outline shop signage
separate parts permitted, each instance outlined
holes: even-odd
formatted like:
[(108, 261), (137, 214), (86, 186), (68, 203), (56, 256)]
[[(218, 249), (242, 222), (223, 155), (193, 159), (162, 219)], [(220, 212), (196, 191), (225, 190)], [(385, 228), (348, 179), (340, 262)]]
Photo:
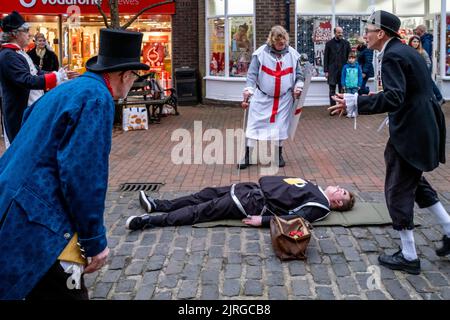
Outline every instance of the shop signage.
[[(98, 15), (99, 13), (97, 6), (96, 7), (97, 0), (7, 0), (9, 1), (1, 0), (2, 3), (0, 11), (2, 13), (9, 13), (14, 10), (16, 10), (22, 14), (65, 14), (69, 6), (80, 6), (80, 14), (93, 14)], [(152, 4), (162, 2), (165, 0), (118, 0), (120, 14), (131, 14), (139, 12), (142, 9)], [(165, 14), (175, 14), (175, 4), (173, 3), (167, 5), (155, 7), (148, 11), (148, 13)], [(108, 1), (104, 0), (102, 3), (102, 9), (107, 13), (109, 13)]]

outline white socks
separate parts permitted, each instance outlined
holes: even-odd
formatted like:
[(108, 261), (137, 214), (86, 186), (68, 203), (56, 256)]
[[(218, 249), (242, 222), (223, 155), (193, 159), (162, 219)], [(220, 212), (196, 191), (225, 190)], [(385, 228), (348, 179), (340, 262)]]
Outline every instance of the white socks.
[(448, 213), (446, 211), (441, 202), (438, 202), (433, 205), (427, 208), (428, 209), (435, 215), (439, 223), (443, 227), (445, 235), (449, 236), (450, 238), (450, 217)]
[(402, 245), (402, 252), (405, 259), (410, 261), (414, 260), (418, 258), (415, 246), (415, 243), (413, 234), (413, 230), (405, 230), (407, 229), (399, 231), (400, 236)]

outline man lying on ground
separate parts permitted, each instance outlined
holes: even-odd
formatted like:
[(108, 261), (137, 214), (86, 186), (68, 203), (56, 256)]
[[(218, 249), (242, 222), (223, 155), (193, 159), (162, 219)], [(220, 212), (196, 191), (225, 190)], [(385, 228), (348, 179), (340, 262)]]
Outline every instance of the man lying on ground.
[(149, 197), (144, 191), (140, 191), (139, 199), (142, 207), (149, 213), (164, 213), (159, 215), (149, 214), (138, 216), (130, 216), (126, 222), (126, 227), (131, 230), (137, 230), (146, 228), (170, 226), (190, 225), (198, 223), (227, 219), (242, 219), (243, 223), (256, 227), (269, 227), (272, 215), (281, 216), (285, 219), (291, 219), (300, 216), (310, 222), (321, 220), (327, 217), (332, 210), (341, 211), (347, 211), (353, 208), (355, 200), (354, 194), (345, 189), (338, 186), (329, 186), (323, 189), (311, 182), (300, 178), (292, 178), (281, 176), (267, 176), (259, 179), (259, 184), (250, 182), (240, 183), (222, 187), (206, 188), (197, 193), (170, 200), (160, 200)]

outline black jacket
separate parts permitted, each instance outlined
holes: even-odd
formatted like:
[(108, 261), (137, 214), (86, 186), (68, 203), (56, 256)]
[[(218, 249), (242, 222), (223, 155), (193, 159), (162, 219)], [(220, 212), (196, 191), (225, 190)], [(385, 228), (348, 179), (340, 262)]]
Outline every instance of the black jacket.
[(347, 63), (349, 54), (351, 50), (350, 44), (347, 40), (343, 39), (338, 41), (334, 38), (326, 42), (324, 53), (324, 72), (328, 72), (328, 83), (332, 85), (339, 84), (342, 71), (343, 65)]
[(367, 79), (370, 78), (374, 76), (373, 57), (373, 50), (369, 49), (365, 46), (361, 46), (357, 48), (358, 52), (358, 63), (360, 64), (362, 71), (362, 73), (366, 74)]
[(2, 87), (3, 100), (2, 105), (2, 111), (4, 118), (5, 128), (10, 144), (17, 134), (21, 126), (24, 111), (27, 106), (30, 92), (31, 89), (45, 89), (45, 78), (43, 74), (35, 76), (31, 75), (29, 65), (25, 58), (12, 49), (3, 47), (0, 51), (0, 84)]
[(49, 72), (54, 71), (58, 71), (59, 67), (59, 64), (57, 56), (55, 53), (47, 49), (45, 55), (44, 53), (42, 69), (40, 66), (40, 58), (37, 54), (36, 51), (36, 47), (31, 50), (28, 53), (36, 67), (41, 70)]
[(441, 163), (445, 163), (445, 119), (439, 104), (434, 97), (432, 89), (432, 80), (424, 59), (415, 49), (404, 44), (395, 37), (386, 46), (382, 61), (381, 74), (383, 91), (373, 96), (358, 96), (358, 110), (363, 113), (371, 113), (371, 114), (388, 112), (390, 139), (394, 147), (401, 157), (414, 167), (422, 171), (431, 171)]

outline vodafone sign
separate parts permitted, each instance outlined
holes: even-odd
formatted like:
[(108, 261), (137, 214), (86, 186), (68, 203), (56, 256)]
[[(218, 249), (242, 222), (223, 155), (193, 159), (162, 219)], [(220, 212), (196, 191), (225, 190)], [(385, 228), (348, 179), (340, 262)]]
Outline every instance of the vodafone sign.
[[(9, 13), (15, 10), (22, 14), (65, 14), (69, 6), (75, 5), (80, 7), (81, 14), (100, 14), (96, 5), (98, 0), (6, 0), (0, 0), (2, 2), (1, 6), (0, 13)], [(142, 9), (152, 4), (156, 4), (165, 1), (163, 0), (118, 0), (119, 6), (119, 10), (121, 14), (131, 14), (139, 12)], [(160, 14), (175, 14), (175, 3), (160, 6), (147, 11), (147, 13)], [(107, 13), (109, 12), (109, 8), (107, 4), (107, 0), (100, 1), (102, 2), (102, 9)]]

